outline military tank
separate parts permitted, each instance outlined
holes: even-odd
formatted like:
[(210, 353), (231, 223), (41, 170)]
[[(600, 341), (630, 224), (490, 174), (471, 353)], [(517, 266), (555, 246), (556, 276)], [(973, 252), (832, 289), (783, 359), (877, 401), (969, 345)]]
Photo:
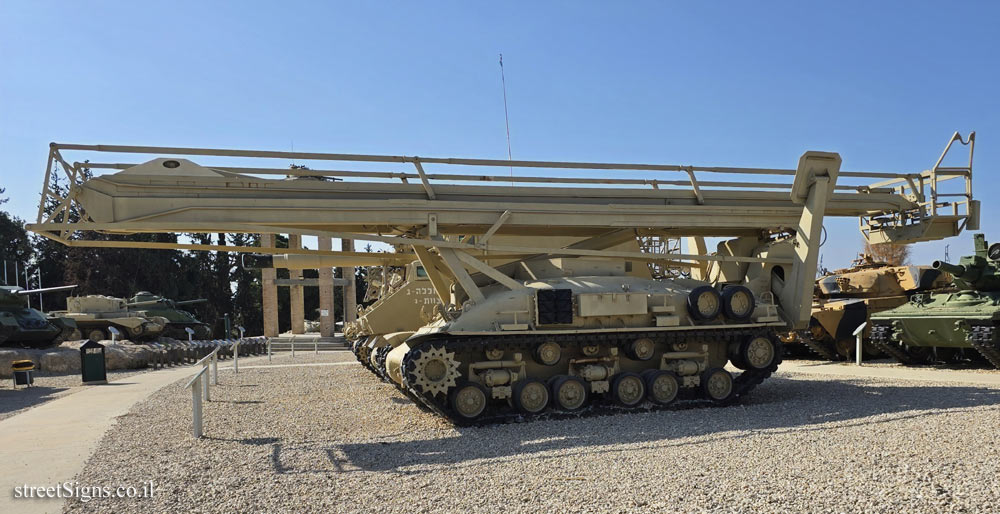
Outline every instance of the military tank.
[(177, 301), (155, 295), (147, 291), (140, 291), (127, 301), (126, 305), (130, 311), (145, 317), (158, 317), (166, 319), (166, 325), (162, 332), (163, 336), (181, 340), (188, 340), (188, 335), (185, 329), (190, 327), (194, 332), (192, 339), (212, 339), (212, 327), (200, 321), (191, 313), (179, 307), (207, 302), (207, 299), (200, 299)]
[[(793, 352), (798, 343), (808, 347), (811, 351), (829, 360), (841, 360), (849, 358), (856, 350), (855, 330), (863, 323), (868, 322), (869, 315), (906, 304), (911, 293), (940, 290), (948, 287), (952, 279), (948, 273), (929, 266), (895, 266), (876, 260), (871, 254), (862, 254), (847, 268), (836, 270), (817, 279), (810, 321), (809, 330), (794, 332), (786, 339)], [(864, 351), (866, 358), (881, 357), (885, 354), (868, 342), (870, 329), (866, 329)]]
[(161, 335), (166, 325), (167, 319), (159, 317), (148, 317), (128, 310), (126, 299), (101, 295), (87, 295), (67, 298), (67, 310), (56, 312), (60, 315), (74, 320), (77, 326), (75, 338), (88, 339), (92, 341), (98, 341), (112, 339), (112, 327), (120, 333), (120, 338), (135, 342), (152, 340)]
[(872, 316), (872, 343), (904, 364), (917, 364), (937, 360), (950, 360), (958, 351), (974, 351), (1000, 369), (1000, 340), (995, 329), (1000, 321), (1000, 242), (989, 246), (982, 233), (974, 235), (975, 254), (962, 257), (957, 265), (939, 261), (933, 262), (933, 269), (952, 274), (955, 291), (913, 294), (908, 303)]
[(47, 315), (28, 306), (27, 295), (38, 293), (68, 290), (77, 286), (64, 286), (30, 290), (26, 290), (16, 286), (0, 285), (0, 345), (40, 348), (55, 344), (71, 338), (77, 327), (74, 320), (56, 315)]

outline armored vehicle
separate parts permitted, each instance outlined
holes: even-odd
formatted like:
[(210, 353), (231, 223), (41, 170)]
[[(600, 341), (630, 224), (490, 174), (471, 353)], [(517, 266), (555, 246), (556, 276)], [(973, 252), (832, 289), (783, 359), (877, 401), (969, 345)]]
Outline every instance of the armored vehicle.
[(120, 338), (135, 342), (153, 340), (162, 334), (167, 320), (159, 317), (148, 317), (134, 312), (130, 312), (124, 299), (101, 295), (87, 295), (67, 298), (67, 311), (57, 311), (62, 316), (75, 320), (77, 327), (76, 337), (96, 341), (112, 339), (112, 327), (120, 333)]
[(933, 263), (934, 269), (949, 273), (953, 276), (955, 291), (913, 294), (907, 304), (872, 315), (872, 343), (905, 364), (923, 363), (932, 360), (950, 360), (958, 350), (965, 349), (976, 351), (1000, 369), (1000, 339), (996, 330), (1000, 317), (1000, 242), (988, 247), (984, 234), (974, 234), (975, 255), (963, 256), (957, 265), (939, 261)]
[[(28, 228), (60, 242), (75, 231), (152, 232), (247, 232), (338, 237), (410, 247), (425, 271), (441, 305), (435, 318), (387, 352), (385, 374), (423, 405), (459, 424), (574, 414), (591, 408), (645, 409), (668, 405), (680, 398), (725, 405), (741, 399), (774, 372), (783, 357), (778, 332), (807, 328), (824, 215), (859, 217), (865, 237), (872, 243), (903, 243), (947, 238), (978, 224), (978, 203), (971, 198), (971, 169), (941, 168), (906, 174), (841, 171), (839, 154), (805, 151), (794, 168), (775, 169), (649, 164), (523, 161), (403, 156), (53, 144), (49, 150), (53, 160), (65, 161), (60, 152), (113, 152), (165, 155), (143, 163), (129, 163), (112, 156), (109, 166), (121, 171), (86, 179), (64, 194), (43, 186), (43, 198), (78, 204), (88, 217), (77, 222), (40, 220)], [(689, 253), (666, 256), (612, 250), (608, 240), (649, 236), (690, 237)], [(303, 174), (344, 177), (345, 181), (317, 181), (307, 184), (267, 177), (290, 173), (260, 160), (276, 158), (321, 161)], [(628, 275), (633, 259), (691, 268), (691, 277), (659, 280)], [(221, 156), (251, 162), (248, 166), (211, 167), (181, 157)], [(499, 235), (541, 238), (534, 245), (493, 241)], [(549, 237), (575, 237), (581, 242), (568, 247), (544, 242)], [(411, 171), (371, 171), (374, 162), (387, 168), (412, 165)], [(501, 168), (502, 174), (468, 173), (471, 167)], [(706, 238), (720, 239), (714, 253), (707, 252)], [(523, 170), (549, 170), (550, 174), (523, 175)], [(495, 265), (496, 256), (513, 260), (509, 265)], [(972, 145), (957, 134), (948, 142)], [(964, 191), (944, 198), (947, 187)], [(189, 249), (217, 249), (209, 246), (183, 245)]]
[(0, 345), (31, 347), (41, 348), (70, 339), (77, 328), (74, 320), (54, 315), (48, 315), (29, 307), (25, 297), (30, 294), (71, 289), (77, 286), (67, 286), (28, 290), (15, 286), (0, 285)]
[[(799, 332), (794, 340), (805, 345), (824, 358), (835, 360), (849, 358), (857, 348), (854, 332), (861, 324), (867, 322), (871, 314), (890, 309), (906, 303), (910, 294), (945, 288), (951, 283), (951, 276), (929, 266), (894, 266), (875, 260), (870, 254), (863, 254), (848, 268), (836, 270), (818, 279), (816, 285), (809, 327), (807, 331)], [(867, 357), (877, 357), (883, 355), (880, 350), (866, 343), (863, 348)], [(867, 341), (869, 329), (864, 335)]]
[(176, 301), (155, 295), (147, 291), (141, 291), (128, 300), (126, 304), (130, 311), (145, 317), (158, 317), (166, 320), (166, 325), (162, 332), (163, 336), (181, 340), (188, 340), (188, 335), (185, 329), (190, 327), (194, 332), (192, 339), (212, 339), (212, 327), (198, 320), (191, 312), (178, 308), (183, 306), (206, 302), (206, 299), (200, 299), (180, 301)]

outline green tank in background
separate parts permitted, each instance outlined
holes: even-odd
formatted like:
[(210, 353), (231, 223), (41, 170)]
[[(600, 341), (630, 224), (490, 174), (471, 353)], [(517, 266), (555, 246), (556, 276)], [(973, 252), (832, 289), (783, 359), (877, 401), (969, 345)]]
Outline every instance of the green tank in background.
[[(869, 319), (871, 315), (906, 304), (910, 295), (917, 292), (940, 291), (948, 287), (953, 278), (947, 273), (929, 266), (893, 265), (877, 261), (872, 255), (862, 254), (847, 268), (835, 270), (816, 280), (809, 330), (790, 333), (785, 339), (789, 350), (794, 352), (801, 347), (807, 347), (813, 352), (829, 360), (840, 360), (852, 358), (856, 347), (854, 331)], [(884, 353), (868, 342), (870, 330), (865, 330), (863, 350), (866, 358), (884, 357)]]
[(112, 327), (119, 332), (118, 339), (136, 342), (154, 340), (162, 334), (167, 320), (160, 317), (148, 317), (138, 313), (129, 311), (125, 299), (101, 295), (86, 295), (66, 298), (66, 311), (55, 311), (54, 313), (74, 320), (77, 326), (73, 339), (88, 339), (95, 342), (113, 339)]
[(996, 329), (1000, 316), (1000, 242), (988, 247), (984, 234), (974, 234), (975, 254), (962, 257), (958, 265), (935, 260), (932, 268), (952, 274), (956, 291), (952, 292), (914, 294), (908, 303), (893, 309), (872, 315), (872, 343), (904, 364), (914, 364), (952, 360), (960, 356), (983, 357), (1000, 369), (1000, 347)]
[(27, 295), (37, 293), (67, 290), (77, 286), (67, 286), (30, 290), (25, 290), (16, 286), (0, 285), (0, 345), (39, 348), (46, 347), (70, 339), (77, 327), (74, 320), (63, 317), (48, 315), (28, 306)]
[(211, 339), (213, 330), (211, 326), (198, 320), (193, 314), (179, 307), (207, 302), (207, 299), (200, 299), (181, 301), (176, 301), (153, 294), (147, 291), (140, 291), (127, 301), (127, 307), (133, 312), (145, 317), (161, 317), (167, 320), (166, 326), (163, 331), (163, 336), (181, 340), (188, 340), (188, 335), (185, 329), (190, 327), (194, 332), (192, 339)]

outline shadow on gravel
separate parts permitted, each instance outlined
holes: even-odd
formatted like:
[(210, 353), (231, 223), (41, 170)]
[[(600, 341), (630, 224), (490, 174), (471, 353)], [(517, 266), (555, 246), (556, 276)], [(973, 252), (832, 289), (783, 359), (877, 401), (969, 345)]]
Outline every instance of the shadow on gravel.
[[(515, 456), (519, 459), (546, 459), (559, 457), (618, 452), (616, 445), (646, 444), (650, 447), (661, 447), (708, 444), (716, 441), (755, 436), (762, 430), (774, 434), (832, 430), (853, 426), (877, 426), (891, 421), (937, 415), (979, 407), (1000, 405), (1000, 389), (974, 387), (912, 386), (884, 386), (862, 382), (840, 381), (807, 381), (772, 378), (747, 400), (734, 406), (717, 408), (678, 408), (658, 411), (630, 413), (517, 423), (476, 428), (456, 428), (459, 436), (415, 441), (381, 441), (352, 444), (320, 445), (315, 451), (324, 451), (336, 471), (408, 471), (402, 468), (418, 465), (423, 472), (429, 466), (461, 467), (465, 463), (482, 459), (499, 459)], [(272, 455), (275, 473), (294, 472), (280, 462), (280, 447)]]

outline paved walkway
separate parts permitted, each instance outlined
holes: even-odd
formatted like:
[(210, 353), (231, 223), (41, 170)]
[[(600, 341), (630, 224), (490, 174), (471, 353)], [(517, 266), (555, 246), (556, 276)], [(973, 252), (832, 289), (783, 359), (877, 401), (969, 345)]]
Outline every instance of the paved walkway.
[[(135, 375), (105, 385), (88, 387), (74, 393), (45, 403), (0, 422), (0, 513), (17, 513), (22, 514), (62, 512), (62, 499), (13, 499), (14, 488), (18, 486), (55, 486), (71, 480), (79, 473), (105, 433), (114, 423), (116, 417), (127, 413), (133, 406), (167, 385), (193, 375), (199, 368), (186, 366)], [(249, 363), (266, 362), (266, 357), (251, 357), (240, 359)], [(142, 485), (137, 484), (79, 484), (83, 486), (95, 486)], [(220, 369), (231, 367), (232, 360), (219, 364)]]
[(979, 372), (943, 369), (923, 368), (915, 368), (900, 366), (885, 367), (881, 366), (858, 366), (852, 363), (848, 364), (844, 363), (786, 360), (779, 365), (779, 372), (804, 373), (840, 377), (883, 378), (939, 382), (952, 382), (981, 385), (1000, 386), (1000, 369), (994, 372), (989, 370)]

